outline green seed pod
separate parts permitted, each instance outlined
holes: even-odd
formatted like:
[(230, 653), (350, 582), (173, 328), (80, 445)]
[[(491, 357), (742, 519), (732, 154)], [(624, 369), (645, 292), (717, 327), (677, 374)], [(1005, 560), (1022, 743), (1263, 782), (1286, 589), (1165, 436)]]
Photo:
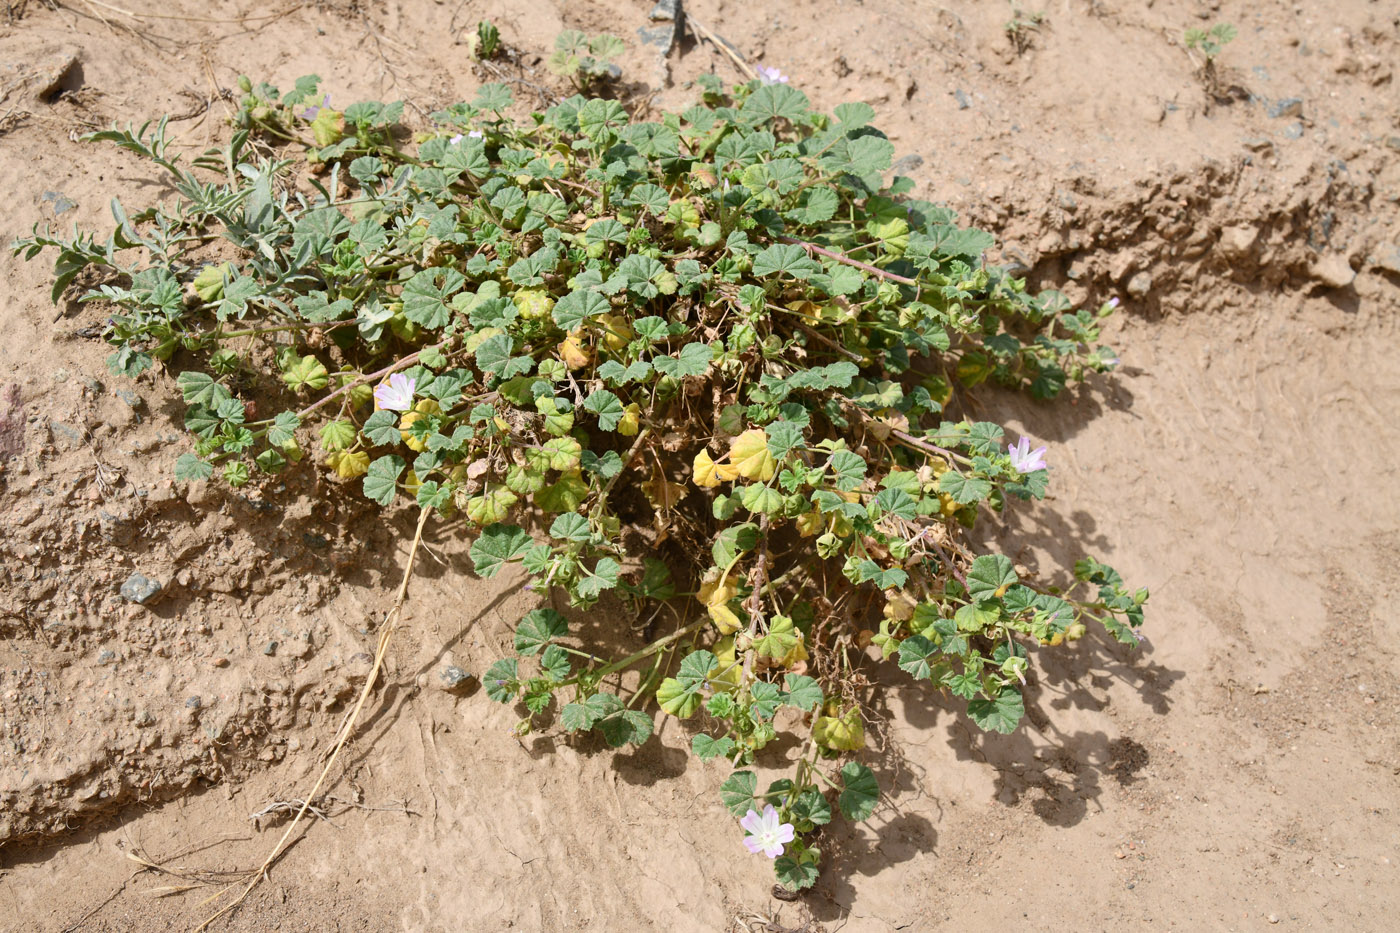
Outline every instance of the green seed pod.
[(674, 397), (678, 393), (680, 382), (675, 376), (667, 375), (659, 379), (656, 385), (656, 393), (658, 401), (666, 401)]
[(240, 91), (246, 94), (251, 92), (253, 87), (251, 80), (247, 75), (239, 75), (237, 79), (237, 85)]

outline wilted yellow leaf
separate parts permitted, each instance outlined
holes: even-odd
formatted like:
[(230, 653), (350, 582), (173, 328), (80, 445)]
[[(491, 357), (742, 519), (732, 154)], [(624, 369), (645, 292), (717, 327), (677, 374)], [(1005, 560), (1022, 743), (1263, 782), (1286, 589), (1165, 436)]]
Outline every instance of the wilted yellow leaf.
[(715, 623), (717, 628), (722, 635), (731, 635), (741, 627), (741, 619), (726, 605), (721, 603), (716, 605), (709, 605), (708, 610), (711, 618)]
[(349, 480), (362, 476), (367, 473), (370, 461), (368, 453), (363, 451), (356, 452), (338, 451), (328, 456), (326, 462), (335, 472), (340, 479)]
[(642, 490), (652, 505), (660, 511), (668, 511), (674, 508), (687, 491), (683, 484), (671, 483), (660, 469), (656, 469), (649, 480), (641, 484)]
[(772, 478), (776, 469), (776, 462), (768, 448), (768, 439), (764, 430), (755, 428), (746, 431), (734, 439), (731, 445), (730, 456), (731, 463), (739, 475), (749, 479), (765, 482)]
[(840, 718), (829, 716), (818, 717), (813, 723), (812, 738), (819, 745), (829, 749), (844, 751), (855, 751), (863, 747), (865, 743), (863, 724), (858, 709), (853, 708)]
[(724, 605), (737, 595), (737, 582), (731, 577), (727, 575), (721, 575), (718, 568), (712, 568), (705, 576), (714, 578), (703, 580), (697, 592), (697, 598), (706, 606)]
[(613, 313), (601, 315), (598, 320), (603, 329), (603, 344), (610, 349), (615, 351), (625, 348), (635, 335), (626, 315)]
[(884, 616), (896, 621), (904, 621), (912, 618), (916, 605), (915, 601), (902, 591), (890, 590), (886, 592), (886, 604), (884, 608)]
[(617, 433), (624, 436), (634, 436), (639, 433), (640, 413), (640, 407), (638, 403), (633, 403), (624, 408), (624, 413), (616, 428)]
[(721, 481), (717, 470), (716, 465), (706, 450), (702, 448), (693, 459), (693, 483), (703, 488), (713, 488), (719, 486)]
[(569, 370), (577, 370), (588, 366), (591, 361), (590, 356), (584, 349), (574, 335), (569, 335), (558, 346), (559, 357)]
[(796, 528), (801, 536), (806, 537), (816, 535), (823, 529), (825, 522), (823, 514), (816, 510), (800, 514), (795, 521)]

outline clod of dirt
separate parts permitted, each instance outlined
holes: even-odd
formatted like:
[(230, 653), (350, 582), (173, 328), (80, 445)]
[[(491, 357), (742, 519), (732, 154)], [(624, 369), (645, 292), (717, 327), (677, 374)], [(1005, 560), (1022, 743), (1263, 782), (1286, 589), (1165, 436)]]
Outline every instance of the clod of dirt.
[(1223, 227), (1221, 232), (1218, 247), (1220, 255), (1227, 260), (1234, 262), (1249, 256), (1258, 240), (1258, 231), (1256, 227), (1245, 225)]
[(80, 50), (72, 45), (39, 49), (7, 48), (5, 52), (16, 51), (21, 53), (19, 60), (0, 61), (0, 104), (17, 94), (30, 103), (50, 103), (62, 90), (75, 90), (81, 86)]
[(16, 383), (9, 383), (0, 388), (0, 457), (9, 457), (22, 453), (24, 449), (24, 428), (25, 422), (24, 411), (20, 398), (20, 386)]
[(1396, 275), (1400, 275), (1400, 246), (1392, 244), (1383, 244), (1376, 252), (1371, 261), (1374, 267), (1383, 271)]
[(1326, 288), (1339, 289), (1350, 286), (1356, 278), (1356, 273), (1351, 267), (1345, 256), (1333, 253), (1318, 258), (1309, 268), (1310, 275)]

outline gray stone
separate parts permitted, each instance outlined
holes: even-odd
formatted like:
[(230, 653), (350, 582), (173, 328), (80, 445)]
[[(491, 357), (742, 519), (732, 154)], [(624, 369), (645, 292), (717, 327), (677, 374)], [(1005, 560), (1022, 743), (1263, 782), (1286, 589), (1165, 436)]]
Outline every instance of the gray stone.
[(898, 175), (907, 175), (921, 167), (924, 163), (923, 157), (917, 154), (910, 154), (900, 158), (893, 164), (892, 169), (893, 174)]
[(61, 215), (78, 207), (78, 203), (60, 192), (54, 191), (44, 191), (41, 196), (42, 201), (50, 203), (55, 216)]
[(61, 440), (68, 449), (76, 449), (83, 444), (83, 434), (71, 426), (55, 421), (50, 421), (49, 425), (51, 433), (56, 441)]
[(972, 106), (972, 101), (968, 94), (961, 89), (955, 89), (953, 93), (959, 109), (962, 110), (968, 109)]
[(1004, 267), (1009, 275), (1018, 278), (1025, 277), (1032, 269), (1030, 258), (1020, 248), (1013, 246), (1008, 246), (1003, 250), (1002, 259)]
[(438, 673), (438, 685), (440, 689), (449, 692), (460, 692), (465, 690), (476, 677), (457, 665), (449, 665), (441, 668)]
[(1283, 136), (1289, 140), (1296, 140), (1301, 138), (1304, 133), (1303, 123), (1295, 121), (1287, 126), (1283, 131)]
[(1329, 288), (1338, 289), (1350, 286), (1356, 278), (1356, 274), (1345, 256), (1337, 253), (1331, 253), (1317, 259), (1309, 266), (1309, 274), (1319, 283)]
[(1144, 297), (1151, 291), (1153, 284), (1153, 278), (1149, 272), (1144, 271), (1134, 274), (1126, 286), (1126, 290), (1129, 295), (1136, 298)]
[(264, 647), (262, 653), (267, 656), (274, 656), (277, 650), (279, 643), (274, 640), (268, 642)]
[(100, 665), (114, 664), (116, 660), (116, 655), (114, 651), (110, 650), (104, 650), (99, 654), (97, 662)]
[(129, 601), (144, 605), (154, 600), (162, 592), (162, 584), (137, 572), (133, 572), (120, 588), (120, 594)]
[(191, 696), (186, 700), (185, 705), (186, 709), (196, 710), (201, 709), (202, 703), (200, 696)]
[(114, 395), (134, 410), (138, 410), (144, 407), (145, 403), (144, 399), (136, 393), (126, 389), (119, 388), (114, 390)]
[(1302, 98), (1294, 97), (1279, 100), (1270, 106), (1268, 112), (1271, 118), (1296, 118), (1302, 116), (1303, 108)]

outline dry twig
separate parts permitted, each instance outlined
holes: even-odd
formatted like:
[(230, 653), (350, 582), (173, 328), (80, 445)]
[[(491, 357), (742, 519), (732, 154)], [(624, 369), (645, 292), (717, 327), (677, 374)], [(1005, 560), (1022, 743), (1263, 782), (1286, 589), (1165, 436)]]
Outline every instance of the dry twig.
[[(420, 514), (406, 566), (393, 604), (386, 615), (381, 631), (374, 662), (352, 712), (339, 731), (332, 745), (332, 751), (310, 792), (301, 803), (301, 807), (273, 849), (258, 868), (254, 870), (240, 894), (198, 926), (195, 933), (207, 929), (214, 921), (236, 909), (258, 884), (267, 877), (268, 872), (285, 850), (288, 842), (331, 772), (340, 753), (347, 742), (373, 689), (383, 665), (385, 656), (393, 634), (402, 617), (402, 609), (425, 527), (432, 510), (424, 507)], [(203, 903), (216, 900), (232, 890), (237, 885), (229, 885)]]

